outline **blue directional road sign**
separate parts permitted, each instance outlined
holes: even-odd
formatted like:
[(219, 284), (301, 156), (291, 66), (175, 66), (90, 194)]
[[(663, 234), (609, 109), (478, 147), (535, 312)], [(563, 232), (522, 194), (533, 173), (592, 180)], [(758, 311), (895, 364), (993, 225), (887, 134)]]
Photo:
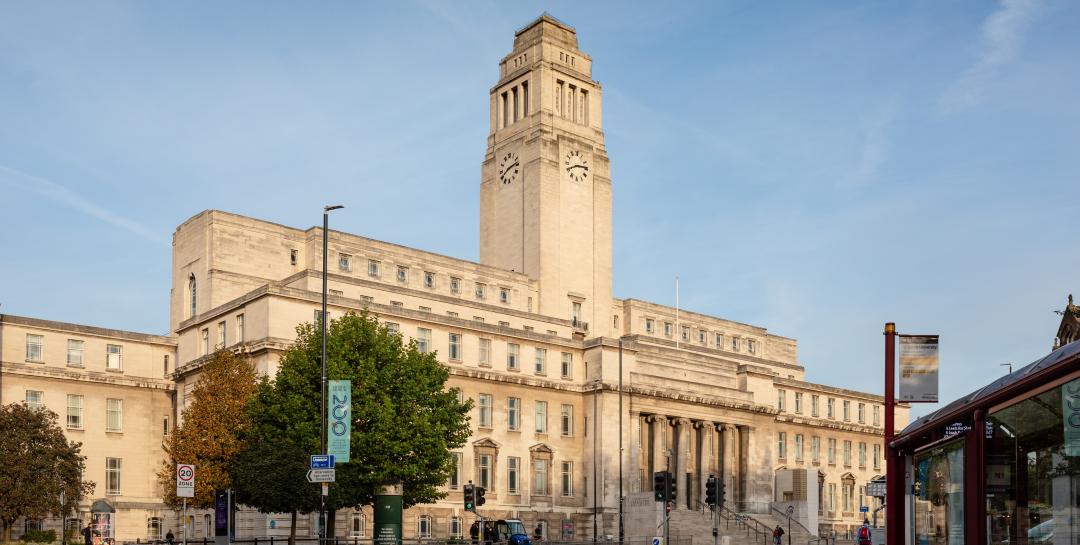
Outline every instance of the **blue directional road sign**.
[(860, 512), (865, 513), (869, 512), (869, 507), (867, 506), (860, 506)]
[(331, 469), (335, 467), (334, 455), (310, 455), (310, 469)]

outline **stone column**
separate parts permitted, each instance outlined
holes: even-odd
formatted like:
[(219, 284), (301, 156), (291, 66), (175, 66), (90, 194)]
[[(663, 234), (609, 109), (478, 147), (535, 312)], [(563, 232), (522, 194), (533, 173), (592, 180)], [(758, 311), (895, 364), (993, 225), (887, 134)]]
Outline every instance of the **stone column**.
[(723, 457), (722, 471), (723, 481), (726, 486), (726, 500), (732, 505), (728, 506), (733, 510), (739, 510), (735, 505), (738, 488), (738, 469), (739, 451), (738, 432), (737, 427), (732, 424), (721, 424), (723, 432), (722, 438), (724, 444), (723, 449)]
[(693, 498), (695, 499), (695, 508), (698, 501), (704, 502), (704, 496), (705, 484), (709, 476), (712, 472), (715, 445), (711, 442), (712, 436), (711, 431), (713, 427), (710, 423), (702, 422), (696, 422), (695, 426), (698, 436), (698, 453), (696, 471), (694, 480), (696, 488)]
[(674, 454), (675, 460), (675, 469), (672, 477), (676, 479), (677, 499), (674, 505), (678, 508), (686, 508), (686, 477), (689, 467), (688, 463), (690, 434), (690, 422), (687, 418), (680, 418), (675, 419), (675, 424), (678, 426), (676, 446), (677, 450)]
[(664, 434), (668, 425), (668, 420), (665, 416), (657, 415), (650, 415), (646, 419), (650, 426), (651, 439), (649, 447), (648, 461), (649, 473), (648, 477), (650, 484), (653, 473), (667, 469), (667, 463), (664, 451)]
[(747, 426), (737, 426), (739, 446), (738, 475), (739, 484), (738, 503), (741, 509), (745, 508), (746, 503), (750, 498), (750, 492), (749, 488), (751, 484), (750, 479), (748, 461), (751, 450), (750, 440), (753, 427)]

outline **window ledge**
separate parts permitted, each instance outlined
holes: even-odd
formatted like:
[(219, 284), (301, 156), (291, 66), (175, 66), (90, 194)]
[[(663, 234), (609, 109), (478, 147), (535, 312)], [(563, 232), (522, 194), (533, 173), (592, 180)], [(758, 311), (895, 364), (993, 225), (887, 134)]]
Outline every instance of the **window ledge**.
[(26, 359), (25, 362), (28, 363), (43, 364), (45, 363), (44, 360), (38, 360)]
[(106, 372), (117, 373), (123, 373), (123, 369), (114, 369), (106, 368)]

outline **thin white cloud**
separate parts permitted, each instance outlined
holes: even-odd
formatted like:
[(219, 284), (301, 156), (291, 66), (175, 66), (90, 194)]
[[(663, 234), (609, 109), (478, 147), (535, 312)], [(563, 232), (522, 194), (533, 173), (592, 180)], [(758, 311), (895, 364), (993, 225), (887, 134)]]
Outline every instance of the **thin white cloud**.
[(1000, 68), (1016, 60), (1023, 44), (1025, 34), (1038, 15), (1041, 5), (1041, 0), (1001, 0), (1001, 7), (989, 16), (982, 26), (982, 42), (978, 59), (964, 74), (958, 81), (947, 90), (942, 98), (942, 105), (949, 111), (973, 106), (981, 102), (989, 81)]
[(878, 107), (867, 114), (863, 119), (858, 161), (853, 170), (851, 177), (847, 180), (847, 185), (857, 186), (872, 183), (877, 176), (881, 168), (888, 160), (890, 156), (892, 145), (891, 129), (897, 119), (899, 110), (897, 98), (889, 98)]
[(0, 179), (22, 188), (32, 191), (68, 206), (94, 218), (132, 233), (144, 239), (157, 244), (169, 245), (169, 241), (157, 233), (130, 219), (120, 216), (105, 208), (93, 203), (58, 183), (5, 166), (0, 164)]

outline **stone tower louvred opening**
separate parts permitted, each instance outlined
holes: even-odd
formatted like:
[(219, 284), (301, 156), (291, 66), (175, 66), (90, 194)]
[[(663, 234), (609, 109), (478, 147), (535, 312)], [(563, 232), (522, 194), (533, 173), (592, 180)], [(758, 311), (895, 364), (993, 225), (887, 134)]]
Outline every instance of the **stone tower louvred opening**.
[(499, 79), (490, 90), (490, 129), (481, 178), (481, 263), (523, 272), (538, 282), (539, 294), (536, 312), (568, 320), (576, 319), (576, 327), (591, 336), (611, 334), (611, 176), (601, 123), (602, 86), (591, 78), (591, 58), (578, 48), (576, 29), (546, 14), (516, 32), (512, 51), (500, 61)]

